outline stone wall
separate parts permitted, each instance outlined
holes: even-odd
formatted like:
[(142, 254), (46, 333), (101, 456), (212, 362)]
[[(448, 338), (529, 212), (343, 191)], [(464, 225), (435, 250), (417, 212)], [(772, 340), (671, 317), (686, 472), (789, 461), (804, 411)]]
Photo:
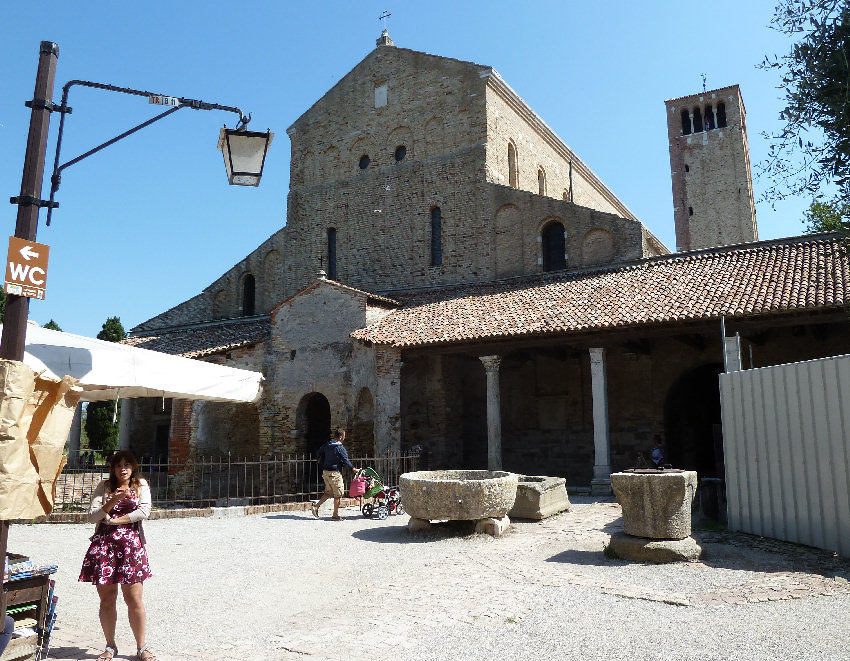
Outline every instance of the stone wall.
[[(494, 79), (487, 89), (487, 179), (492, 182), (539, 194), (552, 198), (571, 201), (579, 205), (618, 215), (626, 215), (625, 208), (580, 159), (556, 136), (534, 112), (499, 79)], [(513, 184), (509, 170), (509, 144), (515, 151), (516, 161)]]

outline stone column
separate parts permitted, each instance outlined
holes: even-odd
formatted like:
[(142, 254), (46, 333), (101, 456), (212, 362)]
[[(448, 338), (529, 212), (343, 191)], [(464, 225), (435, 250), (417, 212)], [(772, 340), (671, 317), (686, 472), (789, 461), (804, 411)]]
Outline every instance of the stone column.
[(79, 466), (80, 445), (81, 435), (81, 418), (82, 404), (77, 404), (69, 432), (67, 441), (68, 449), (68, 462), (70, 467), (75, 467)]
[(131, 417), (132, 419), (135, 399), (123, 399), (121, 402), (121, 414), (119, 424), (119, 439), (118, 448), (121, 450), (128, 450), (130, 446)]
[(374, 426), (377, 452), (380, 457), (388, 452), (399, 453), (401, 448), (400, 435), (400, 393), (401, 379), (400, 372), (403, 364), (399, 350), (391, 347), (376, 348), (376, 382), (374, 408)]
[(691, 134), (695, 133), (694, 117), (693, 112), (689, 110), (689, 116), (691, 127)]
[(589, 348), (591, 369), (594, 447), (595, 451), (594, 474), (591, 484), (591, 495), (612, 495), (611, 487), (610, 444), (609, 433), (605, 349), (600, 347)]
[(485, 368), (487, 383), (487, 418), (488, 440), (488, 471), (502, 471), (501, 422), (500, 399), (499, 371), (501, 357), (496, 355), (479, 357)]

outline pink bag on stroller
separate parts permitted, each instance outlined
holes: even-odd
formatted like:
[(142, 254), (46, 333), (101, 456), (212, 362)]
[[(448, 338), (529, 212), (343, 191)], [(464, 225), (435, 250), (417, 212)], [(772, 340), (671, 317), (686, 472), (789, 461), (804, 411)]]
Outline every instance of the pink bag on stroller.
[(349, 497), (355, 498), (363, 496), (366, 490), (366, 481), (364, 476), (358, 475), (352, 479), (349, 489)]

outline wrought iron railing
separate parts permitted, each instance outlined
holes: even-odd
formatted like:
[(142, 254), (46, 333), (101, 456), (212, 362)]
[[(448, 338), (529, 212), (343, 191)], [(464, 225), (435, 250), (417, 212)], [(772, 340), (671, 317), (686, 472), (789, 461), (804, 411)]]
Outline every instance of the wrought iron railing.
[[(150, 483), (154, 508), (196, 508), (239, 505), (260, 505), (308, 501), (319, 498), (324, 489), (321, 471), (316, 460), (308, 455), (288, 455), (268, 457), (238, 457), (229, 453), (225, 455), (192, 457), (182, 462), (169, 461), (166, 457), (156, 460), (143, 459), (140, 463), (141, 474)], [(88, 510), (92, 493), (100, 481), (108, 477), (108, 464), (86, 465), (86, 460), (72, 457), (57, 481), (54, 512), (75, 512)], [(386, 485), (397, 485), (401, 473), (418, 470), (420, 454), (389, 454), (382, 457), (350, 457), (357, 468), (372, 466)], [(347, 467), (342, 473), (347, 485), (353, 475)]]

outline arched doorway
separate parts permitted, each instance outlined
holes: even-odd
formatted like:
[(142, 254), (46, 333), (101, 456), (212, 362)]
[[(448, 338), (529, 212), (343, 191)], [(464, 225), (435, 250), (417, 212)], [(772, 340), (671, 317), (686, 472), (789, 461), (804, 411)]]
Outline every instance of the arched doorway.
[(304, 396), (298, 406), (297, 419), (297, 427), (305, 441), (306, 451), (313, 456), (320, 446), (330, 438), (330, 406), (326, 397), (319, 392), (313, 392)]
[(722, 444), (720, 402), (718, 376), (722, 371), (722, 365), (718, 363), (700, 366), (685, 373), (674, 382), (668, 393), (665, 404), (665, 431), (666, 461), (674, 467), (697, 471), (699, 477), (724, 477), (724, 462)]

